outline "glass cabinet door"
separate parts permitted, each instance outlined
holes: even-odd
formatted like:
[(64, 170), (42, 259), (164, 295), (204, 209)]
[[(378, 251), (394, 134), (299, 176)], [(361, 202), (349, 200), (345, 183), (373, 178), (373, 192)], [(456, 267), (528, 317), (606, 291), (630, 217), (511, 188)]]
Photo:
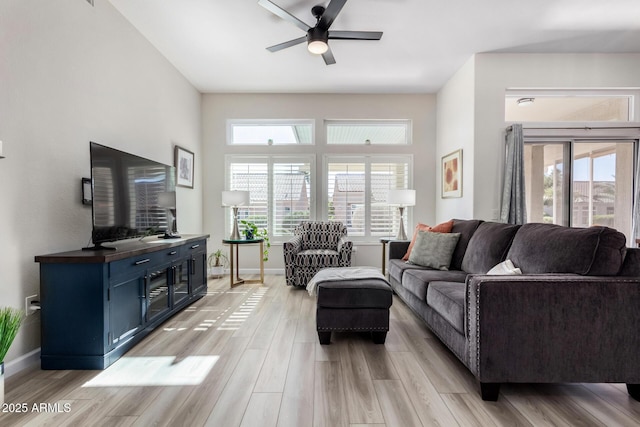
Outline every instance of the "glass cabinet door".
[(179, 304), (189, 296), (189, 260), (186, 260), (181, 263), (173, 267), (174, 274), (173, 293), (173, 305), (174, 307)]
[(165, 312), (170, 308), (169, 293), (169, 274), (170, 268), (163, 268), (149, 273), (147, 280), (146, 298), (147, 304), (146, 318), (147, 322), (152, 320), (157, 316)]

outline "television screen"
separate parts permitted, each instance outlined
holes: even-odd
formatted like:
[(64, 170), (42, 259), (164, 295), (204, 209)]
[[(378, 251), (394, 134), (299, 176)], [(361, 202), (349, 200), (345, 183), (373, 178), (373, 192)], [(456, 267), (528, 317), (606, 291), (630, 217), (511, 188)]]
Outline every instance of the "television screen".
[(164, 164), (91, 142), (90, 146), (92, 190), (93, 222), (92, 240), (98, 247), (101, 243), (149, 235), (161, 234), (171, 229), (175, 218), (175, 167)]

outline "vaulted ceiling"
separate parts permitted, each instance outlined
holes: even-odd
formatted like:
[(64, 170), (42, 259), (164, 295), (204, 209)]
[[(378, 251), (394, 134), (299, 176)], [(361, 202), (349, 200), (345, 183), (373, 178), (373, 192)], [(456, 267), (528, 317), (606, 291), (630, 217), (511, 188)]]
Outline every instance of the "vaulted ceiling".
[[(303, 36), (301, 29), (275, 16), (252, 0), (109, 0), (200, 92), (374, 93), (434, 93), (475, 53), (494, 52), (550, 53), (640, 53), (640, 2), (636, 0), (534, 0), (452, 0), (448, 1), (402, 0), (349, 0), (332, 25), (332, 30), (384, 31), (381, 41), (329, 40), (337, 64), (326, 66), (321, 57), (308, 52), (305, 43), (274, 53), (267, 51), (266, 47)], [(328, 6), (329, 0), (271, 0), (276, 4), (311, 26), (316, 23), (310, 9), (317, 4)]]

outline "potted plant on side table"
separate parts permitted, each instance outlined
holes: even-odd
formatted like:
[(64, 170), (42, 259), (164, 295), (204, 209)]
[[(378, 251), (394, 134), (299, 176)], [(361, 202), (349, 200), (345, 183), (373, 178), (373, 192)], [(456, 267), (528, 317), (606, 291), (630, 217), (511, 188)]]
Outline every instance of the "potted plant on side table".
[(17, 333), (22, 321), (22, 312), (16, 309), (8, 307), (0, 308), (0, 405), (4, 404), (4, 359)]
[(217, 249), (217, 250), (209, 255), (208, 260), (209, 271), (209, 275), (212, 276), (220, 277), (224, 275), (224, 269), (228, 266), (229, 260), (227, 255), (221, 249)]
[(246, 240), (263, 239), (264, 243), (263, 256), (263, 261), (268, 261), (269, 255), (270, 242), (267, 230), (266, 228), (259, 229), (255, 223), (251, 221), (245, 220), (241, 220), (241, 224), (244, 226), (244, 230), (242, 232), (244, 235)]

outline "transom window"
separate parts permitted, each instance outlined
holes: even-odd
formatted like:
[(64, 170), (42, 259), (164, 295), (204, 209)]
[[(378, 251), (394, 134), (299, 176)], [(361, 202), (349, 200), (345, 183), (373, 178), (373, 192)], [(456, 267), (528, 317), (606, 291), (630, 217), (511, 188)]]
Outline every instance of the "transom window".
[(326, 120), (325, 124), (327, 136), (327, 144), (332, 145), (406, 145), (411, 143), (411, 120), (361, 120), (357, 121), (335, 120)]
[(627, 90), (621, 91), (613, 90), (508, 90), (505, 96), (505, 122), (626, 122), (633, 121), (634, 113), (634, 94)]
[(314, 124), (314, 120), (229, 120), (227, 124), (227, 140), (229, 145), (308, 145), (313, 144)]

